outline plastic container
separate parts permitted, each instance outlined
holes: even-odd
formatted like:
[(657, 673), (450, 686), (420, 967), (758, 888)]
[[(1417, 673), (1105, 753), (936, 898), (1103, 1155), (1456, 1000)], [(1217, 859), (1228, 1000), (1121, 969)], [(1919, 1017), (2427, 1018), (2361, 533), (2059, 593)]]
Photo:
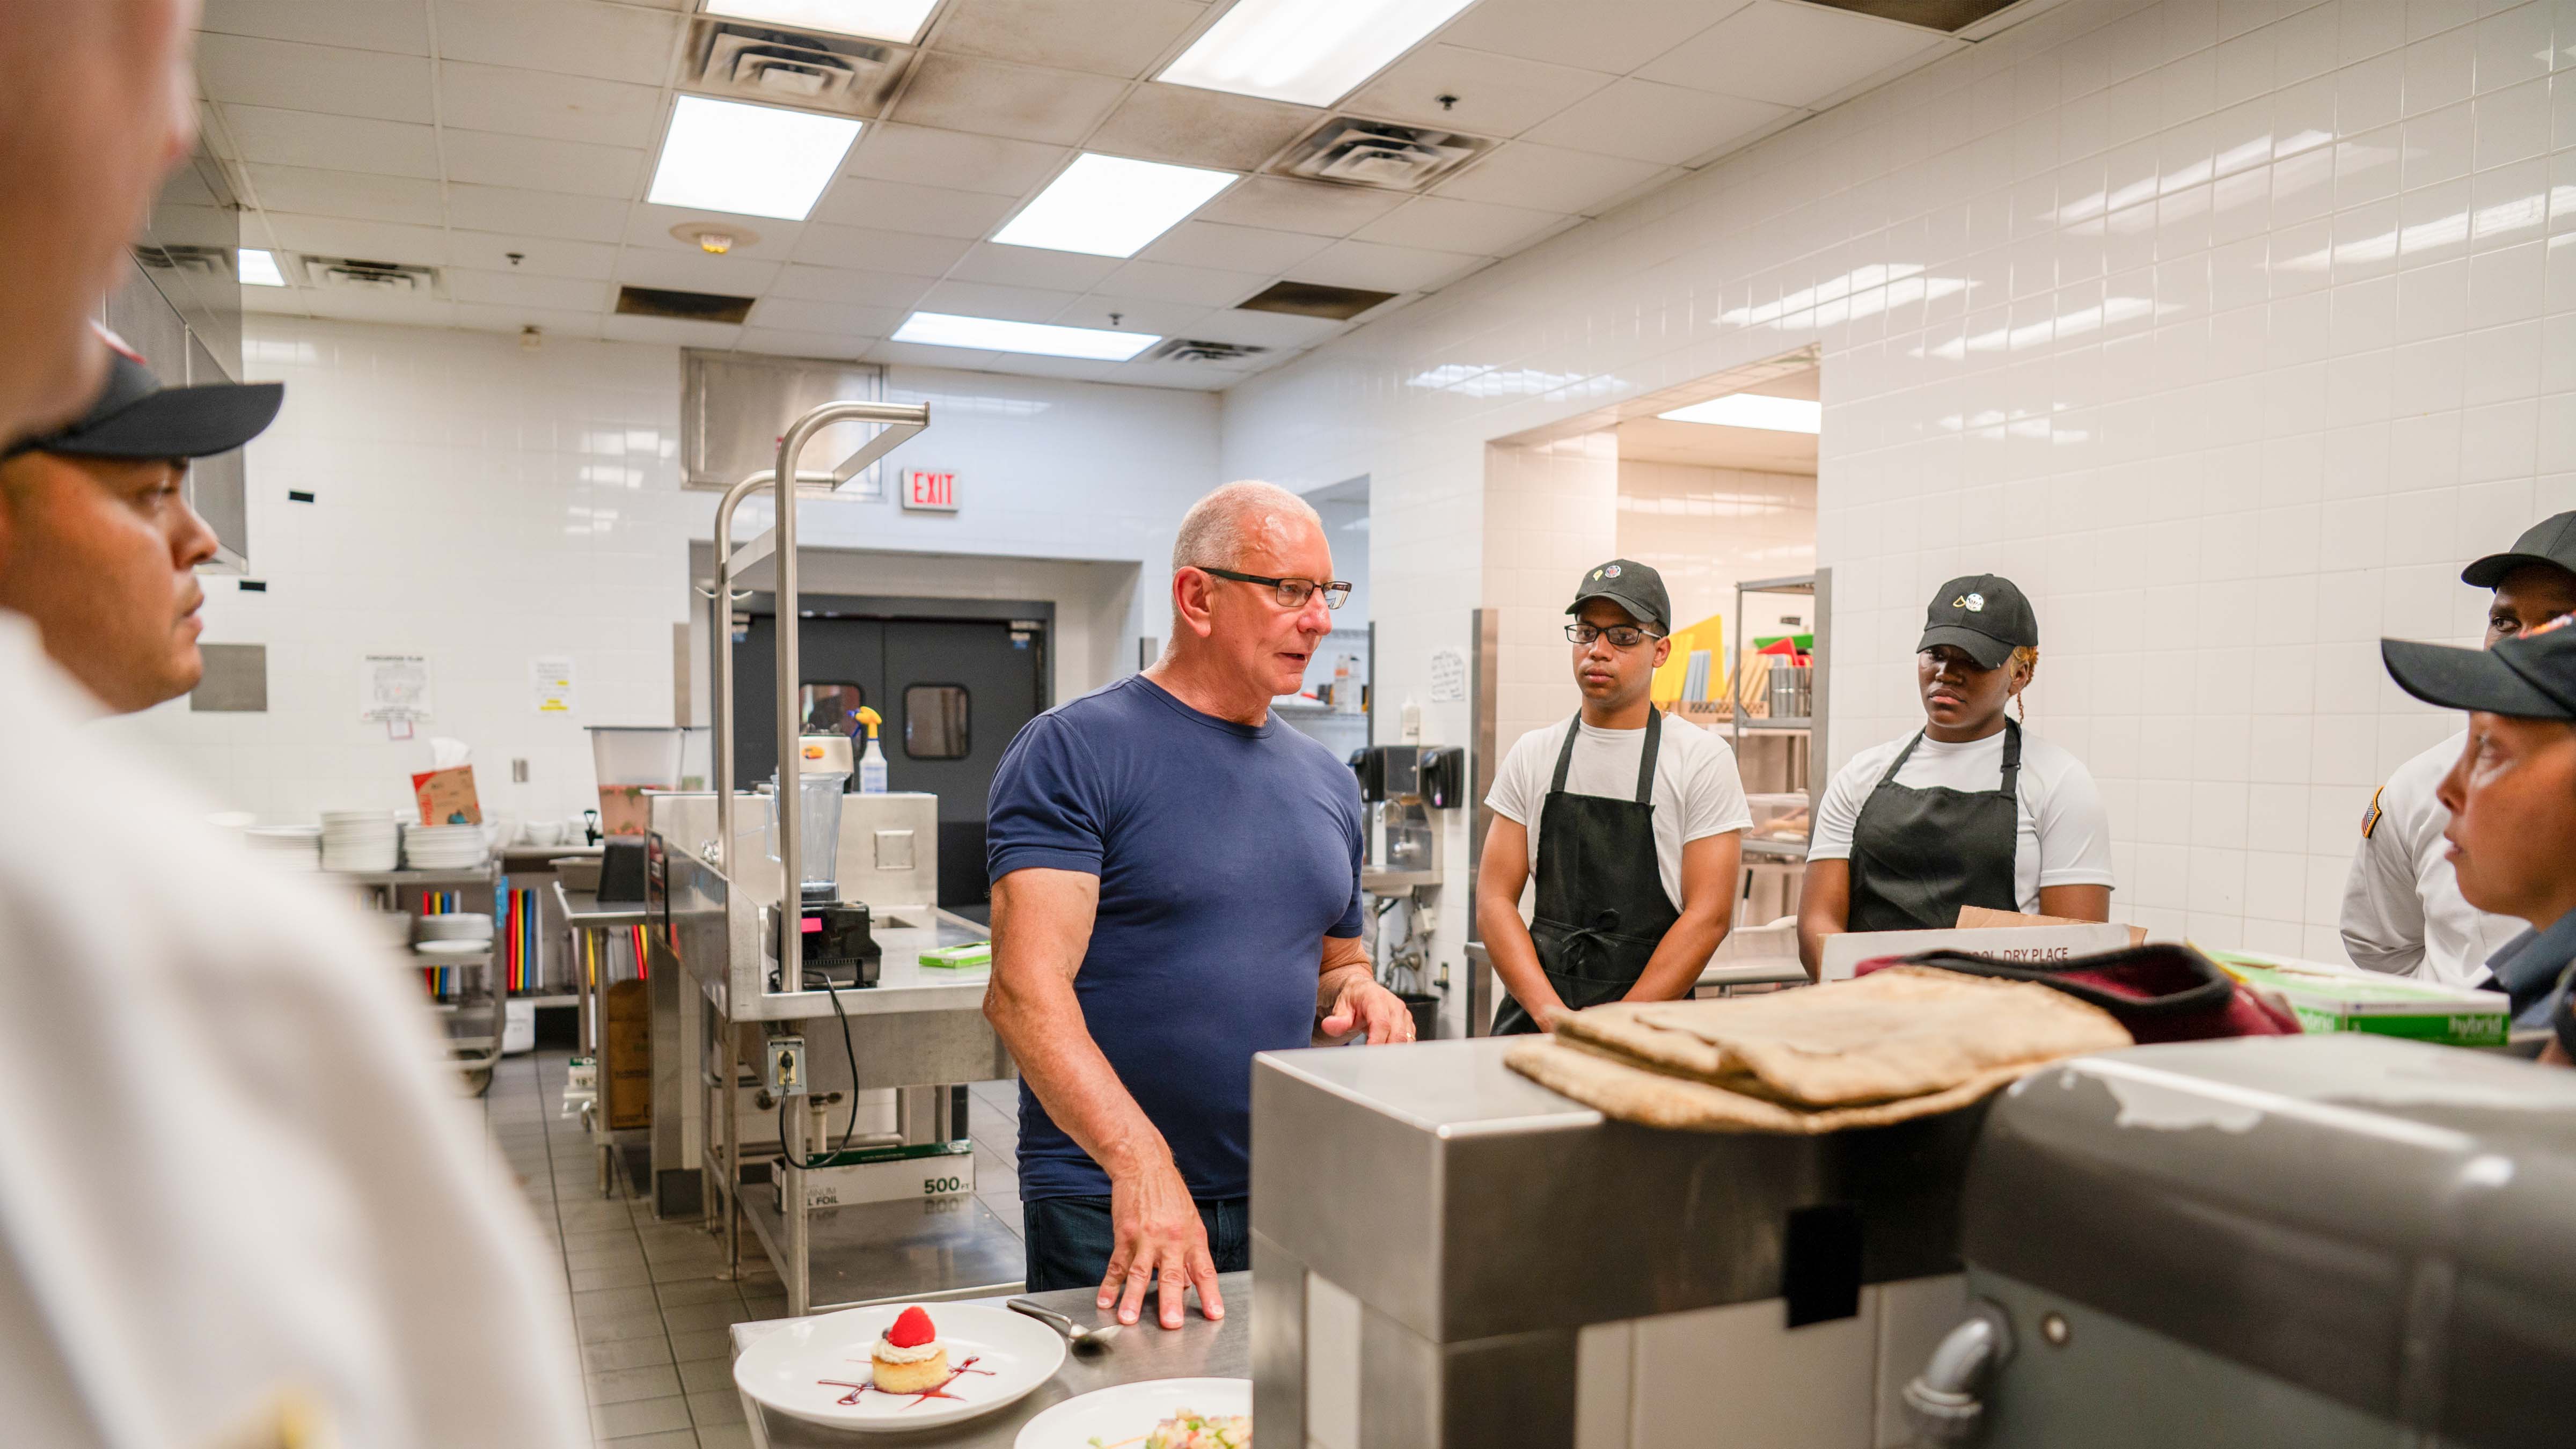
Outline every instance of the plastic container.
[[(849, 776), (844, 772), (807, 770), (799, 773), (800, 900), (809, 905), (838, 901), (837, 864), (842, 806)], [(770, 807), (766, 842), (769, 859), (780, 862), (776, 781), (772, 778), (768, 800)]]
[(1746, 798), (1752, 817), (1752, 824), (1747, 833), (1749, 839), (1804, 842), (1809, 838), (1810, 804), (1807, 794), (1791, 792), (1749, 794)]
[(649, 831), (649, 807), (644, 797), (647, 791), (680, 789), (688, 731), (678, 727), (640, 727), (590, 726), (595, 773), (599, 793), (601, 829), (608, 836), (642, 836)]

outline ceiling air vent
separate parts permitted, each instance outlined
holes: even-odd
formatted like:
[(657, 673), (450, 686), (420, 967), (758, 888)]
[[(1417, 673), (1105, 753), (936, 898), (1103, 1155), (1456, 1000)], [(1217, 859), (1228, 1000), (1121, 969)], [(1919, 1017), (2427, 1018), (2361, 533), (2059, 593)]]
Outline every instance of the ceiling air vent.
[(1417, 193), (1492, 147), (1494, 142), (1460, 133), (1347, 117), (1333, 117), (1295, 144), (1270, 168), (1273, 172), (1314, 180)]
[(1815, 0), (1826, 6), (1944, 32), (1957, 32), (2017, 2), (2013, 0)]
[(335, 290), (368, 292), (390, 296), (431, 297), (439, 293), (439, 276), (435, 268), (367, 259), (306, 256), (301, 259), (306, 279), (316, 287)]
[(1259, 346), (1174, 337), (1165, 340), (1143, 354), (1139, 360), (1150, 361), (1175, 361), (1195, 363), (1228, 363), (1246, 360), (1265, 354), (1269, 349)]
[(229, 248), (186, 245), (146, 245), (134, 248), (135, 259), (142, 266), (157, 271), (173, 271), (184, 275), (229, 282), (233, 277), (232, 253)]
[(909, 48), (849, 37), (819, 35), (701, 16), (692, 26), (688, 59), (680, 84), (692, 90), (746, 100), (865, 117), (877, 115), (915, 53)]
[(743, 322), (754, 304), (755, 298), (621, 285), (615, 310), (621, 314), (729, 324)]
[(1273, 312), (1335, 320), (1348, 320), (1394, 297), (1396, 293), (1282, 280), (1238, 305), (1238, 309)]

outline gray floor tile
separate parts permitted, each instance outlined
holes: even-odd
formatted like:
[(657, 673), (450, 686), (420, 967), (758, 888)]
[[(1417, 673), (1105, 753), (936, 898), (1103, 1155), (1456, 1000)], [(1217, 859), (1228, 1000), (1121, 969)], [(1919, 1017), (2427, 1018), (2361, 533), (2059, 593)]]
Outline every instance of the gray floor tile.
[(665, 1308), (660, 1316), (671, 1331), (677, 1333), (724, 1328), (734, 1323), (752, 1320), (756, 1315), (740, 1301), (732, 1302), (714, 1302)]
[(666, 1332), (660, 1313), (650, 1310), (581, 1320), (576, 1324), (579, 1337), (583, 1343), (602, 1342), (659, 1335)]
[(718, 1359), (730, 1361), (731, 1351), (729, 1335), (723, 1327), (701, 1331), (673, 1332), (669, 1334), (670, 1349), (676, 1361), (683, 1364), (701, 1360)]
[(591, 1403), (601, 1405), (672, 1396), (683, 1392), (677, 1369), (668, 1363), (590, 1374), (586, 1385)]
[(586, 1371), (594, 1374), (657, 1365), (669, 1365), (672, 1361), (672, 1351), (667, 1335), (590, 1343), (582, 1346), (581, 1353)]
[(599, 1449), (705, 1449), (702, 1440), (691, 1430), (674, 1430), (664, 1432), (597, 1440)]
[(685, 1279), (655, 1285), (661, 1307), (670, 1308), (702, 1303), (739, 1301), (740, 1294), (735, 1283), (709, 1277)]
[(673, 1430), (684, 1430), (692, 1427), (687, 1400), (679, 1395), (596, 1406), (592, 1410), (593, 1431), (599, 1437), (608, 1439)]
[(731, 1360), (723, 1358), (696, 1360), (677, 1367), (682, 1392), (691, 1395), (721, 1391), (732, 1392), (734, 1383)]
[(573, 1292), (571, 1298), (573, 1310), (580, 1318), (603, 1317), (658, 1309), (663, 1306), (650, 1286), (636, 1286)]
[(569, 1281), (574, 1291), (589, 1291), (633, 1287), (651, 1287), (652, 1279), (649, 1269), (641, 1261), (616, 1263), (590, 1268), (574, 1268), (569, 1271)]
[(754, 1449), (748, 1426), (742, 1423), (703, 1425), (698, 1432), (699, 1449)]
[(688, 1395), (687, 1401), (693, 1422), (701, 1427), (745, 1422), (739, 1394), (730, 1389)]

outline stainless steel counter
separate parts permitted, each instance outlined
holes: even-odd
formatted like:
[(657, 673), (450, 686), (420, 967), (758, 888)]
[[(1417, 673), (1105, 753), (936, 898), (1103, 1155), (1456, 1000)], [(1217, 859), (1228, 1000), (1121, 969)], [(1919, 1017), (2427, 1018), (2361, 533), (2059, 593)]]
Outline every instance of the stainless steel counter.
[[(1022, 1426), (1046, 1408), (1065, 1399), (1124, 1383), (1174, 1377), (1249, 1377), (1251, 1363), (1253, 1290), (1250, 1272), (1236, 1272), (1219, 1276), (1229, 1315), (1217, 1323), (1206, 1321), (1193, 1308), (1181, 1329), (1164, 1331), (1149, 1321), (1124, 1330), (1107, 1352), (1094, 1356), (1070, 1355), (1054, 1378), (1017, 1403), (995, 1413), (943, 1429), (910, 1432), (899, 1436), (865, 1435), (827, 1429), (767, 1411), (745, 1395), (742, 1402), (755, 1442), (773, 1449), (851, 1449), (858, 1445), (897, 1442), (907, 1446), (974, 1446), (978, 1449), (1009, 1449)], [(1091, 1288), (1033, 1295), (1036, 1301), (1087, 1325), (1114, 1322), (1114, 1315), (1098, 1312)], [(783, 1319), (733, 1325), (731, 1335), (734, 1355), (793, 1320)], [(999, 1306), (1004, 1296), (966, 1301)]]

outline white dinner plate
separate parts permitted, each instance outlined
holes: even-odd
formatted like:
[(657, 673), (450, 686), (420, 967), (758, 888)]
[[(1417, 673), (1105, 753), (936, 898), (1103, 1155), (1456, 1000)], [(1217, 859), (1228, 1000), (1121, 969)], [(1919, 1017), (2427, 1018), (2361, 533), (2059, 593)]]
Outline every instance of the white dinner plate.
[(1052, 1327), (997, 1306), (925, 1303), (953, 1371), (963, 1370), (945, 1388), (954, 1399), (850, 1389), (871, 1381), (870, 1347), (907, 1305), (895, 1304), (857, 1308), (796, 1321), (754, 1342), (735, 1362), (734, 1377), (740, 1389), (762, 1405), (803, 1421), (844, 1429), (897, 1432), (956, 1423), (1012, 1404), (1052, 1377), (1065, 1359), (1064, 1340)]
[(1185, 1410), (1211, 1416), (1251, 1415), (1253, 1382), (1240, 1378), (1174, 1378), (1128, 1383), (1074, 1397), (1047, 1408), (1024, 1425), (1014, 1441), (1015, 1449), (1088, 1449), (1092, 1445), (1112, 1446), (1140, 1439), (1162, 1421)]

